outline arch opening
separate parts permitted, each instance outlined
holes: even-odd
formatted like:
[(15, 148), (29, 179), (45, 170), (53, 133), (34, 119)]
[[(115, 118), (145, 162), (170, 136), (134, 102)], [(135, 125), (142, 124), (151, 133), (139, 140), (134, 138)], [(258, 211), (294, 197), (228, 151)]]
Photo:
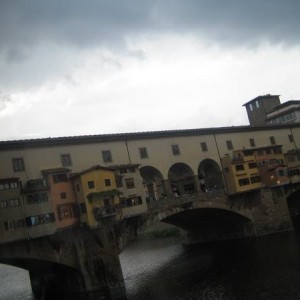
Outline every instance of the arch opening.
[(166, 195), (166, 191), (164, 183), (164, 179), (160, 171), (154, 167), (150, 166), (145, 166), (140, 168), (140, 174), (143, 180), (144, 186), (145, 184), (147, 194), (146, 197), (147, 201), (150, 202), (156, 201), (162, 198)]
[(195, 185), (195, 177), (191, 167), (184, 163), (176, 163), (170, 167), (168, 174), (169, 184), (170, 182), (171, 191), (174, 196), (180, 196), (186, 194), (193, 194), (197, 192), (197, 189)]
[(202, 191), (221, 190), (225, 189), (224, 188), (224, 184), (221, 170), (218, 164), (214, 160), (210, 159), (205, 159), (199, 164), (198, 171), (198, 176), (200, 183), (200, 187)]
[(255, 236), (255, 231), (253, 221), (246, 217), (237, 213), (228, 210), (217, 208), (200, 208), (198, 209), (188, 210), (175, 214), (164, 219), (162, 221), (179, 227), (187, 231), (190, 241), (202, 242), (204, 243), (214, 241), (218, 241), (230, 239), (235, 239), (253, 236)]

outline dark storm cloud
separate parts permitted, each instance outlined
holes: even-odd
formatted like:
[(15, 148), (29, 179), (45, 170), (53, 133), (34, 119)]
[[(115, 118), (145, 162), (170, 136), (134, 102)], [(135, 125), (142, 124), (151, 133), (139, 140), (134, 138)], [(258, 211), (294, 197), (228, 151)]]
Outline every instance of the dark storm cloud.
[(22, 49), (44, 41), (74, 44), (78, 46), (90, 46), (94, 44), (111, 45), (120, 45), (124, 37), (147, 32), (161, 33), (170, 32), (193, 33), (220, 43), (241, 44), (249, 45), (264, 40), (272, 42), (296, 43), (300, 41), (299, 31), (300, 25), (299, 13), (300, 9), (300, 0), (246, 0), (184, 0), (121, 0), (117, 1), (107, 0), (50, 0), (46, 1), (36, 0), (20, 1), (2, 0), (0, 4), (0, 47), (5, 50), (10, 60), (19, 60), (23, 58)]

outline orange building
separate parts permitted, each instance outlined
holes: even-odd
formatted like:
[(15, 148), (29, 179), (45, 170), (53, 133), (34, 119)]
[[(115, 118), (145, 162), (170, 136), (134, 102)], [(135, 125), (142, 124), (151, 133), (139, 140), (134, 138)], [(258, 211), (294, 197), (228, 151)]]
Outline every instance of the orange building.
[(47, 169), (42, 171), (45, 178), (50, 189), (51, 201), (53, 207), (53, 211), (55, 215), (55, 220), (57, 229), (61, 229), (69, 227), (73, 225), (78, 222), (78, 219), (75, 208), (76, 202), (76, 198), (72, 183), (70, 180), (70, 170), (65, 168), (54, 168), (52, 169)]

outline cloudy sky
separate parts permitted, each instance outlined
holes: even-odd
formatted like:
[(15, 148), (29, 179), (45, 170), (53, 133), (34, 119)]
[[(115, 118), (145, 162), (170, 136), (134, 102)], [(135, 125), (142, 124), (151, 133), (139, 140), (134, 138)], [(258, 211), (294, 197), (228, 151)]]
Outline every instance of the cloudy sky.
[(243, 104), (259, 95), (269, 94), (280, 94), (282, 102), (300, 99), (300, 33), (300, 0), (226, 0), (44, 0), (0, 0), (0, 140), (127, 132), (247, 125), (248, 121)]

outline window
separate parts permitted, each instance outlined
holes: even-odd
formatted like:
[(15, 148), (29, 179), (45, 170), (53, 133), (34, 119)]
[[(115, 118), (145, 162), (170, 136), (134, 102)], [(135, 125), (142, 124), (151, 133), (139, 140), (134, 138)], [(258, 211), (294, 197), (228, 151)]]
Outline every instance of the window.
[(284, 170), (281, 169), (276, 172), (279, 174), (277, 175), (281, 177), (286, 175), (284, 171)]
[(122, 199), (121, 202), (122, 206), (125, 207), (130, 207), (140, 205), (142, 205), (143, 201), (142, 203), (142, 197), (138, 196), (139, 197), (133, 197), (125, 199)]
[(258, 156), (263, 156), (264, 155), (264, 151), (262, 150), (258, 150), (257, 153)]
[(130, 179), (125, 179), (126, 188), (129, 189), (133, 189), (135, 187), (134, 183), (134, 179), (132, 178), (128, 178)]
[(268, 137), (270, 138), (270, 141), (271, 145), (275, 145), (276, 144), (275, 137), (273, 136)]
[(252, 169), (257, 168), (257, 164), (255, 162), (252, 162), (248, 163), (249, 170), (250, 169)]
[(252, 156), (253, 154), (253, 150), (243, 150), (244, 156)]
[(116, 182), (116, 186), (117, 188), (122, 187), (123, 187), (122, 176), (118, 175), (115, 177)]
[(259, 108), (259, 102), (258, 101), (254, 102), (256, 103), (256, 107)]
[(249, 178), (242, 178), (244, 179), (239, 179), (238, 181), (240, 186), (249, 185), (250, 183)]
[(260, 176), (254, 176), (250, 178), (251, 183), (254, 184), (252, 183), (256, 183), (260, 182)]
[(235, 167), (236, 171), (240, 171), (244, 170), (244, 165), (242, 164), (237, 165)]
[(20, 206), (20, 200), (18, 199), (10, 199), (9, 202), (9, 206), (12, 207)]
[(61, 192), (63, 193), (60, 193), (60, 198), (62, 199), (66, 199), (67, 197), (65, 192)]
[(7, 200), (1, 200), (0, 203), (0, 208), (7, 208), (8, 207), (8, 203)]
[(294, 138), (293, 135), (290, 134), (289, 136), (288, 134), (289, 142), (292, 143), (294, 142)]
[(25, 220), (23, 219), (17, 219), (15, 220), (11, 220), (4, 222), (5, 231), (6, 230), (13, 230), (25, 227)]
[(250, 110), (253, 111), (253, 107), (251, 102), (249, 105)]
[(95, 187), (94, 182), (95, 181), (88, 181), (88, 187), (89, 189), (93, 189)]
[(68, 180), (67, 174), (65, 173), (61, 173), (59, 174), (55, 174), (52, 176), (53, 180), (54, 183), (67, 182)]
[(249, 140), (250, 144), (250, 147), (255, 147), (256, 146), (254, 138), (250, 138)]
[(47, 193), (33, 193), (35, 194), (31, 194), (27, 195), (27, 203), (30, 204), (35, 204), (43, 202), (47, 202), (48, 200), (48, 198)]
[(58, 215), (60, 220), (69, 219), (71, 219), (73, 217), (73, 213), (72, 208), (64, 205), (62, 206), (58, 206), (57, 211), (58, 209)]
[(18, 182), (3, 182), (5, 183), (0, 183), (0, 190), (13, 189), (17, 189), (18, 187)]
[(5, 229), (8, 230), (14, 230), (15, 229), (14, 225), (14, 221), (12, 220), (8, 220), (10, 221), (4, 222)]
[(61, 157), (61, 162), (63, 167), (67, 167), (72, 166), (72, 162), (70, 154), (62, 154)]
[(12, 158), (13, 170), (15, 172), (20, 172), (25, 171), (25, 166), (23, 158), (14, 158), (13, 160)]
[(34, 226), (46, 224), (50, 223), (55, 222), (55, 218), (54, 213), (49, 213), (45, 214), (39, 215), (34, 216), (26, 217), (26, 223), (28, 227)]
[(173, 145), (171, 146), (173, 155), (180, 155), (180, 152), (179, 145)]
[(139, 148), (140, 157), (141, 159), (145, 159), (148, 158), (147, 148), (143, 147), (144, 148)]
[(233, 150), (233, 144), (231, 140), (227, 140), (226, 143), (228, 151), (229, 150)]
[(274, 148), (273, 150), (274, 154), (282, 154), (282, 149), (280, 148)]
[(108, 163), (112, 162), (112, 158), (111, 151), (107, 150), (103, 151), (102, 152), (102, 158), (104, 163)]
[(105, 186), (111, 186), (111, 180), (109, 179), (105, 179), (104, 182), (105, 182)]
[(202, 152), (207, 152), (208, 150), (206, 142), (201, 142), (201, 146)]
[(267, 155), (272, 154), (272, 152), (271, 148), (267, 148), (265, 152)]

